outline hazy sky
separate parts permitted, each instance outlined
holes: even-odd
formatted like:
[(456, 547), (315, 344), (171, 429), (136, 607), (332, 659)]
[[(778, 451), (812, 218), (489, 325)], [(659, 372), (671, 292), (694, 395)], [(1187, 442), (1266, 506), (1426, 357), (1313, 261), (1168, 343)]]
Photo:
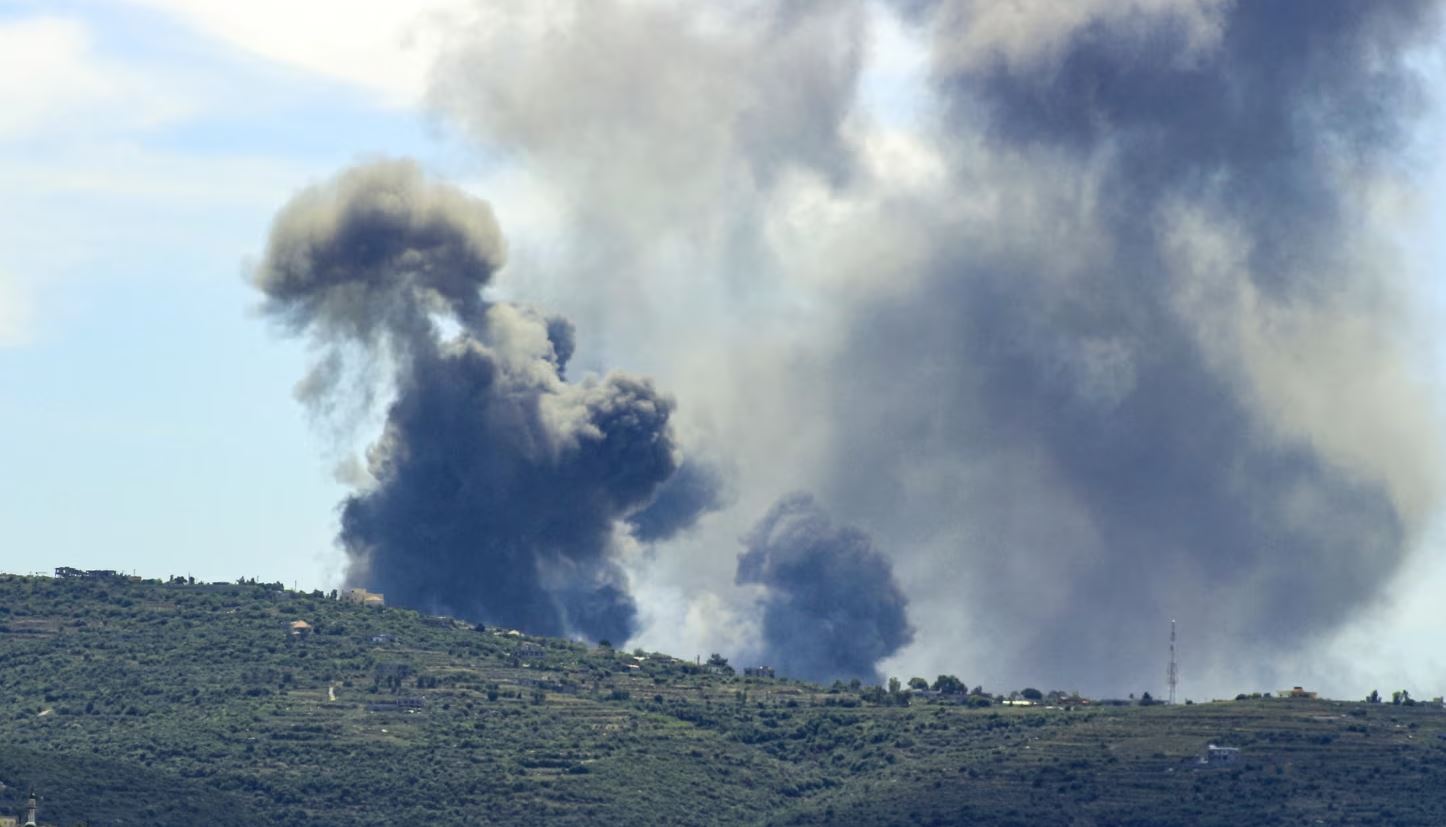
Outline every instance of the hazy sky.
[[(260, 296), (248, 280), (278, 209), (299, 191), (358, 161), (401, 156), (491, 202), (509, 247), (495, 294), (566, 314), (578, 327), (577, 373), (623, 368), (652, 376), (678, 401), (677, 431), (688, 452), (729, 472), (730, 505), (675, 542), (627, 552), (642, 621), (637, 643), (675, 652), (749, 651), (758, 628), (749, 587), (734, 582), (739, 541), (783, 494), (814, 488), (840, 521), (869, 529), (911, 599), (916, 642), (883, 665), (890, 674), (951, 672), (992, 688), (1035, 681), (1028, 658), (998, 666), (988, 636), (1034, 645), (1010, 628), (1032, 622), (1030, 612), (982, 617), (969, 606), (979, 588), (954, 581), (989, 576), (1020, 583), (1029, 550), (989, 547), (1007, 562), (954, 564), (937, 549), (975, 541), (969, 526), (909, 519), (887, 499), (935, 487), (955, 466), (918, 461), (887, 495), (838, 484), (840, 448), (885, 417), (836, 387), (861, 335), (900, 329), (859, 309), (876, 303), (882, 320), (945, 254), (906, 243), (936, 220), (927, 205), (952, 204), (949, 220), (967, 228), (1009, 195), (1008, 164), (969, 143), (940, 148), (941, 122), (959, 116), (929, 81), (930, 65), (970, 71), (968, 54), (936, 53), (934, 36), (879, 4), (799, 24), (784, 37), (743, 24), (747, 3), (684, 18), (666, 2), (602, 4), (660, 10), (568, 23), (591, 36), (576, 42), (538, 32), (558, 3), (514, 4), (180, 0), (11, 1), (0, 5), (0, 404), (0, 569), (27, 572), (67, 565), (221, 579), (252, 576), (323, 589), (338, 585), (348, 562), (336, 543), (339, 505), (350, 489), (337, 470), (360, 458), (366, 437), (339, 438), (293, 396), (313, 354), (259, 313)], [(1424, 497), (1401, 564), (1332, 631), (1292, 635), (1290, 645), (1250, 649), (1271, 663), (1231, 664), (1216, 641), (1208, 666), (1191, 660), (1191, 643), (1213, 619), (1211, 594), (1191, 600), (1182, 634), (1184, 693), (1194, 697), (1308, 682), (1338, 696), (1405, 687), (1424, 697), (1446, 693), (1439, 596), (1446, 587), (1442, 503)], [(1446, 253), (1446, 170), (1434, 152), (1446, 124), (1435, 101), (1401, 154), (1410, 187), (1369, 189), (1372, 218), (1390, 225), (1371, 241), (1391, 244), (1416, 324), (1407, 336), (1413, 427), (1440, 430), (1443, 294), (1435, 282)], [(636, 36), (641, 64), (658, 59), (671, 80), (628, 94), (628, 113), (668, 140), (641, 144), (600, 103), (613, 88), (582, 58), (559, 60), (596, 42), (618, 47)], [(1137, 622), (1159, 630), (1159, 648), (1123, 653), (1118, 683), (1090, 675), (1077, 688), (1103, 693), (1162, 689), (1171, 595), (1141, 605)], [(1306, 423), (1298, 426), (1331, 461), (1374, 469), (1392, 464), (1385, 431), (1346, 431), (1369, 448), (1340, 447), (1340, 432)], [(1017, 41), (978, 25), (956, 41), (990, 37), (1009, 61), (1047, 61), (1056, 40)], [(1062, 193), (1032, 182), (1028, 207), (1048, 219), (1070, 209)], [(1434, 96), (1443, 70), (1426, 52), (1412, 59)], [(931, 411), (971, 398), (941, 382)], [(720, 137), (706, 127), (715, 116), (748, 126)], [(1067, 246), (1091, 228), (1084, 220), (1050, 240)], [(1015, 159), (1020, 177), (1048, 179), (1030, 158)], [(679, 161), (655, 149), (685, 143), (695, 150)], [(940, 369), (899, 350), (912, 372)], [(796, 99), (769, 95), (792, 83), (806, 90)], [(751, 215), (750, 223), (719, 219), (726, 208)], [(1064, 491), (1015, 478), (1021, 491)], [(974, 190), (940, 182), (958, 173)], [(792, 429), (750, 425), (786, 419)]]

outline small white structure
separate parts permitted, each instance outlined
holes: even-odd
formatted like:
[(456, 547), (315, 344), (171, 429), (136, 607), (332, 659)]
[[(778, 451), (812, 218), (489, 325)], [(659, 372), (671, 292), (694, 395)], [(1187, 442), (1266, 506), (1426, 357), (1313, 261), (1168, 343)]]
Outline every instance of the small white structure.
[(1233, 764), (1239, 759), (1241, 749), (1232, 747), (1223, 747), (1209, 744), (1199, 760), (1199, 764), (1215, 766)]

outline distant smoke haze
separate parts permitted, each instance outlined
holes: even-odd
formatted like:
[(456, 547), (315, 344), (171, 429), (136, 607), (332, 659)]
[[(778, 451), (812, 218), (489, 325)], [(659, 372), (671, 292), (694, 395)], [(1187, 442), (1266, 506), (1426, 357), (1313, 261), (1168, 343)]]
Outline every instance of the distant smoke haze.
[[(1380, 597), (1439, 500), (1437, 416), (1404, 332), (1413, 326), (1384, 205), (1403, 184), (1398, 161), (1425, 96), (1408, 55), (1440, 31), (1436, 3), (1172, 1), (1148, 3), (924, 3), (911, 9), (935, 36), (934, 75), (956, 197), (977, 207), (940, 210), (907, 290), (879, 296), (853, 311), (849, 341), (834, 364), (840, 443), (824, 493), (914, 556), (907, 569), (952, 635), (987, 634), (989, 664), (1009, 678), (1058, 686), (1159, 686), (1165, 619), (1178, 615), (1190, 630), (1195, 676), (1216, 670), (1270, 680), (1272, 654), (1306, 646)], [(949, 642), (934, 638), (923, 645), (942, 654)]]

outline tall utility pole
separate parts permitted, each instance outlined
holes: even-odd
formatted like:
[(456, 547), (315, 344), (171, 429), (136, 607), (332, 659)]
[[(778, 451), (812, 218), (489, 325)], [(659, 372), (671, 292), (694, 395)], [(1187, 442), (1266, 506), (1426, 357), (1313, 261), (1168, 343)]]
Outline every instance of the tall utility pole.
[(1178, 680), (1178, 667), (1176, 659), (1176, 621), (1172, 618), (1170, 637), (1170, 657), (1167, 671), (1168, 691), (1168, 703), (1173, 705), (1176, 701), (1176, 692)]

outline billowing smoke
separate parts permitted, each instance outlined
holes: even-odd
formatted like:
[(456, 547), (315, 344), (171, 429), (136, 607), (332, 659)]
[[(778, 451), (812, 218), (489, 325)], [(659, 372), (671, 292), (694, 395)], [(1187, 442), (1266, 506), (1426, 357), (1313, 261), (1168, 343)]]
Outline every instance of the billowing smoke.
[[(701, 502), (684, 476), (631, 522), (634, 533), (676, 546), (651, 569), (661, 608), (649, 614), (649, 645), (708, 647), (710, 605), (744, 606), (749, 588), (729, 592), (726, 547), (781, 491), (807, 489), (886, 549), (919, 635), (884, 665), (912, 672), (963, 671), (993, 683), (1133, 692), (1160, 685), (1163, 631), (1175, 615), (1189, 644), (1188, 674), (1271, 684), (1271, 663), (1348, 621), (1382, 594), (1438, 503), (1436, 417), (1413, 346), (1413, 287), (1394, 240), (1410, 216), (1410, 141), (1424, 99), (1414, 57), (1440, 33), (1436, 2), (1164, 0), (901, 0), (889, 5), (848, 2), (691, 4), (659, 0), (559, 2), (526, 7), (481, 2), (478, 26), (460, 30), (437, 71), (433, 99), (447, 121), (511, 164), (553, 210), (545, 251), (559, 259), (554, 299), (611, 348), (641, 360), (688, 399), (688, 445), (736, 462), (736, 504), (684, 532), (669, 503)], [(917, 90), (893, 74), (915, 46), (929, 50), (929, 85)], [(884, 646), (849, 668), (870, 673)]]
[[(674, 405), (646, 380), (618, 373), (572, 383), (562, 377), (574, 344), (571, 324), (514, 305), (487, 301), (481, 295), (504, 260), (504, 242), (487, 204), (445, 184), (430, 181), (409, 161), (383, 161), (357, 167), (300, 194), (278, 214), (254, 282), (266, 295), (265, 311), (313, 339), (321, 354), (317, 369), (301, 386), (302, 399), (324, 412), (360, 392), (366, 400), (381, 369), (393, 394), (382, 435), (368, 450), (370, 483), (345, 500), (340, 539), (350, 559), (349, 580), (383, 592), (392, 603), (550, 634), (626, 640), (634, 630), (636, 610), (614, 546), (621, 522), (646, 505), (679, 466), (668, 421)], [(672, 521), (688, 522), (681, 506)]]
[(682, 463), (674, 474), (661, 486), (652, 502), (627, 518), (634, 536), (642, 542), (654, 542), (666, 540), (694, 526), (703, 514), (715, 511), (723, 506), (728, 495), (723, 474), (714, 466), (690, 459)]
[(877, 664), (912, 641), (914, 632), (907, 618), (907, 601), (895, 580), (889, 561), (877, 550), (868, 534), (851, 526), (836, 526), (809, 494), (797, 493), (781, 498), (743, 540), (747, 550), (738, 557), (737, 583), (764, 586), (761, 659), (788, 676), (820, 681), (857, 678), (877, 683)]
[(1436, 497), (1434, 416), (1412, 372), (1400, 268), (1382, 230), (1399, 187), (1398, 159), (1422, 96), (1408, 54), (1438, 31), (1435, 3), (1306, 2), (982, 3), (962, 1), (930, 4), (918, 14), (933, 31), (936, 90), (948, 109), (941, 144), (951, 163), (948, 186), (959, 205), (936, 218), (909, 289), (880, 296), (855, 314), (848, 347), (837, 365), (844, 425), (829, 500), (853, 509), (894, 544), (909, 538), (918, 582), (945, 618), (1001, 644), (986, 654), (1006, 679), (1099, 687), (1158, 686), (1161, 631), (1172, 614), (1188, 622), (1197, 677), (1216, 665), (1269, 677), (1268, 655), (1301, 646), (1375, 599), (1403, 559)]

